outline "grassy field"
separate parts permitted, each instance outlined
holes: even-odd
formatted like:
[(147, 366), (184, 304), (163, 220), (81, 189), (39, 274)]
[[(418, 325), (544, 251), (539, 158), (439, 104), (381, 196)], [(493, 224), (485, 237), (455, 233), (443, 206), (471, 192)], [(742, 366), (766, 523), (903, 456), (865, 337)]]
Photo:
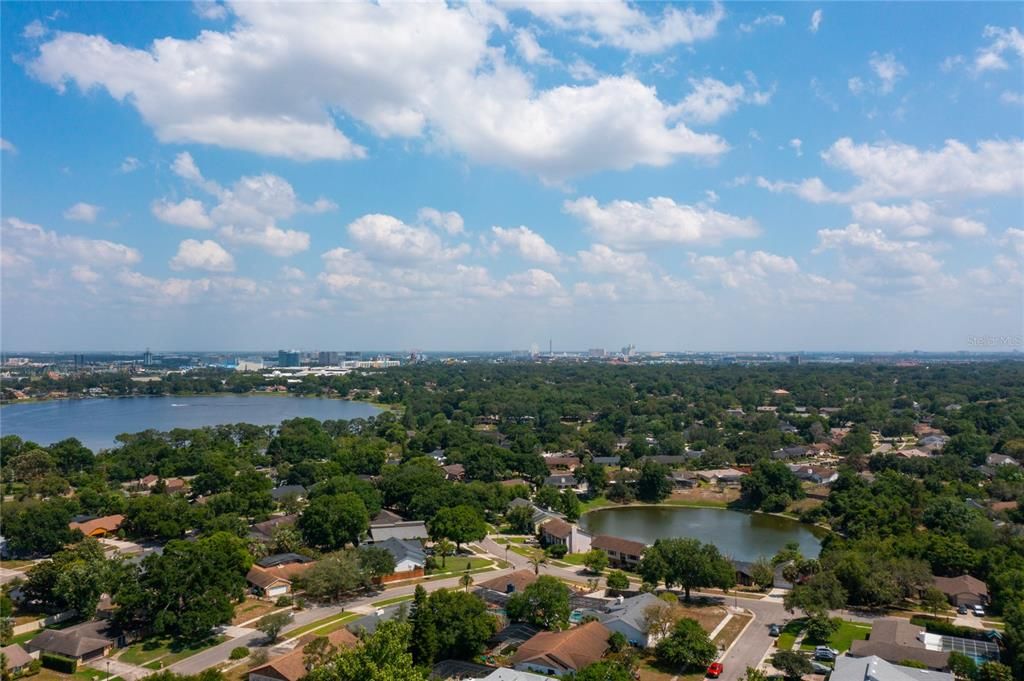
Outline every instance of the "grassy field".
[[(66, 674), (43, 668), (35, 675), (25, 678), (30, 678), (34, 681), (91, 681), (98, 680), (107, 681), (105, 672), (86, 667), (82, 667), (73, 674)], [(109, 681), (123, 681), (118, 677), (113, 677)]]
[(226, 637), (214, 637), (203, 642), (192, 646), (181, 645), (168, 638), (153, 638), (138, 642), (125, 648), (117, 659), (126, 663), (157, 669), (167, 666), (225, 641)]
[(493, 561), (487, 558), (458, 556), (459, 557), (448, 557), (446, 563), (446, 567), (440, 567), (430, 573), (430, 576), (447, 575), (451, 575), (469, 570), (475, 570), (487, 567), (493, 565)]
[(406, 595), (383, 600), (371, 604), (375, 607), (381, 607), (405, 601), (412, 600), (413, 596), (409, 595)]
[(339, 613), (315, 621), (293, 630), (287, 632), (285, 636), (290, 639), (314, 631), (318, 634), (324, 634), (336, 629), (337, 627), (328, 630), (325, 628), (338, 624), (342, 625), (347, 622), (358, 618), (360, 615), (356, 613)]
[(237, 625), (250, 620), (261, 617), (277, 609), (273, 601), (266, 601), (253, 598), (247, 598), (246, 600), (235, 607), (232, 624)]
[(721, 630), (713, 640), (714, 644), (728, 648), (752, 618), (750, 615), (742, 615), (734, 614), (727, 624)]
[[(846, 652), (851, 646), (853, 641), (866, 639), (871, 630), (870, 626), (858, 623), (849, 622), (844, 620), (839, 628), (830, 638), (827, 643), (830, 647), (834, 648), (840, 652)], [(813, 650), (815, 646), (824, 644), (820, 641), (812, 641), (805, 639), (800, 648), (802, 650)]]

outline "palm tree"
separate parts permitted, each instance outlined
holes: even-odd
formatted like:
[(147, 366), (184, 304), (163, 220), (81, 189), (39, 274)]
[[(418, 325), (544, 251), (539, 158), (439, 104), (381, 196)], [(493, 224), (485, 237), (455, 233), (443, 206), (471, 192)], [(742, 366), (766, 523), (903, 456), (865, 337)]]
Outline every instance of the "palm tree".
[(436, 552), (440, 554), (442, 558), (442, 568), (446, 567), (446, 557), (454, 554), (455, 548), (454, 544), (447, 539), (441, 538), (434, 544)]
[(473, 583), (473, 579), (471, 575), (467, 572), (462, 575), (459, 581), (460, 585), (462, 585), (467, 593), (469, 588)]
[(529, 558), (529, 562), (534, 566), (535, 574), (539, 575), (539, 566), (546, 563), (546, 559), (543, 554), (535, 553)]

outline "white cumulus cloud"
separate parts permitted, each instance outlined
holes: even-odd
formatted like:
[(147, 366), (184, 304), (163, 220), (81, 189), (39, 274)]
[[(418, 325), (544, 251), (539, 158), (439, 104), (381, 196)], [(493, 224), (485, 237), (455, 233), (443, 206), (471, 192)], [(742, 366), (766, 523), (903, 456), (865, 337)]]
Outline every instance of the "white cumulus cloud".
[(198, 241), (198, 240), (189, 239), (181, 242), (176, 255), (170, 260), (169, 265), (173, 270), (198, 269), (214, 272), (229, 272), (234, 270), (235, 266), (233, 258), (220, 244), (211, 240)]
[(524, 226), (513, 228), (504, 228), (495, 225), (492, 229), (493, 243), (493, 251), (498, 252), (504, 249), (512, 250), (525, 260), (541, 263), (556, 265), (560, 263), (562, 258), (555, 248), (550, 245), (541, 235)]
[(66, 209), (63, 214), (64, 218), (68, 220), (91, 223), (95, 222), (101, 209), (99, 206), (92, 204), (83, 202), (79, 202)]
[(154, 202), (151, 206), (152, 214), (163, 222), (179, 226), (201, 229), (209, 229), (213, 227), (213, 223), (207, 214), (204, 206), (201, 201), (194, 199), (185, 199), (177, 203), (163, 199)]

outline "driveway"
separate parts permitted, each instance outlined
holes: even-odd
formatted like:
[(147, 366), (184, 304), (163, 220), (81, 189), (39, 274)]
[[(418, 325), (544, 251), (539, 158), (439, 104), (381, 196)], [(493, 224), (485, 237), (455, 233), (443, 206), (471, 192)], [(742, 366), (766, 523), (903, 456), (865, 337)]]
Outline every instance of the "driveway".
[(103, 673), (102, 679), (119, 677), (125, 681), (136, 681), (154, 673), (154, 670), (148, 669), (144, 667), (123, 662), (107, 658), (99, 658), (83, 663), (89, 667)]

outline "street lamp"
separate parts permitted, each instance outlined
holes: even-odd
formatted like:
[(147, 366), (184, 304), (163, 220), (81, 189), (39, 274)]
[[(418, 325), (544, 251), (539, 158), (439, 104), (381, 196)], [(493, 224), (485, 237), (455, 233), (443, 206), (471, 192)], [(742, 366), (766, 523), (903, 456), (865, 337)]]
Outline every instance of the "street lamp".
[(110, 677), (110, 661), (109, 658), (106, 662), (107, 677), (107, 681), (109, 681)]

